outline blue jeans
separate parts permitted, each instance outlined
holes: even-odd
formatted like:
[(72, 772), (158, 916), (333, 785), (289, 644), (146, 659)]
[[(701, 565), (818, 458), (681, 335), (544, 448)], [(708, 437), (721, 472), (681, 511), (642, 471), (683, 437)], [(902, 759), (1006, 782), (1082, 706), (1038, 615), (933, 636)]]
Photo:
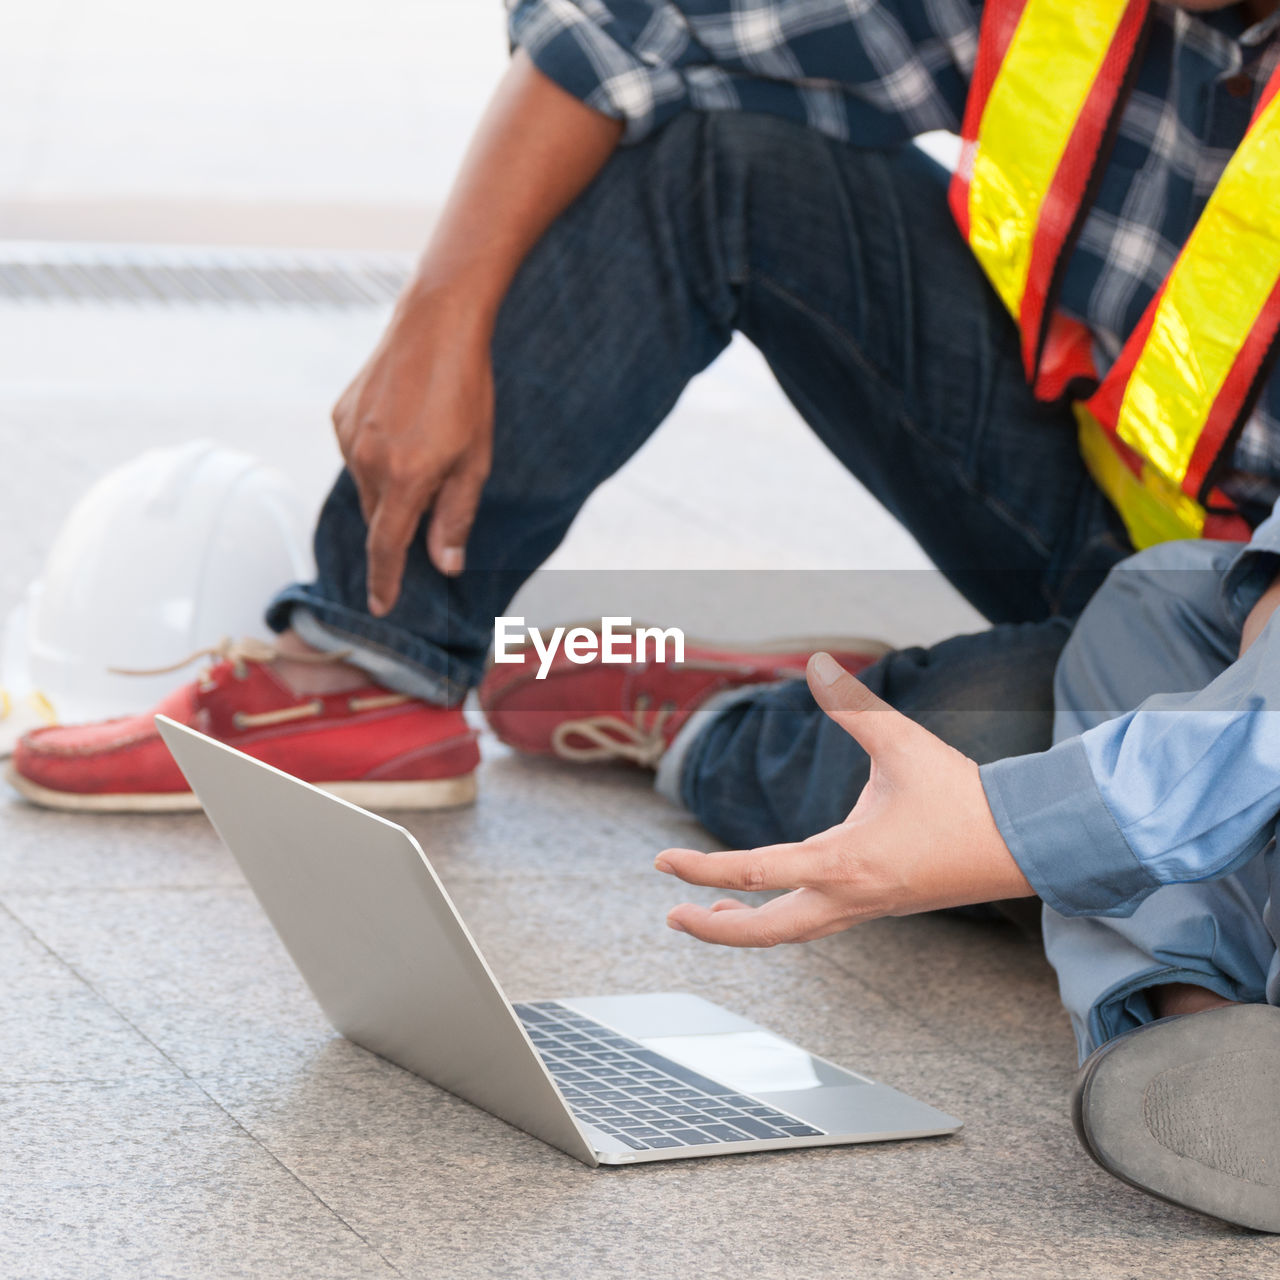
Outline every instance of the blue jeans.
[[(943, 573), (994, 625), (980, 634), (891, 654), (863, 677), (882, 696), (980, 761), (1043, 748), (1051, 741), (1053, 669), (1074, 617), (1128, 545), (1123, 529), (1080, 461), (1070, 411), (1036, 403), (1021, 372), (1017, 330), (969, 254), (946, 209), (944, 172), (914, 147), (885, 151), (854, 148), (769, 116), (687, 113), (641, 145), (620, 151), (529, 255), (503, 306), (493, 346), (496, 392), (494, 463), (468, 546), (467, 572), (447, 581), (427, 562), (422, 535), (412, 545), (401, 599), (386, 619), (365, 612), (364, 525), (350, 475), (340, 475), (316, 531), (317, 582), (287, 588), (270, 607), (269, 621), (329, 647), (349, 646), (381, 682), (442, 703), (457, 702), (480, 678), (494, 623), (520, 584), (550, 555), (591, 492), (631, 457), (669, 413), (685, 386), (741, 331), (760, 349), (795, 407), (828, 447), (913, 534)], [(714, 834), (734, 844), (791, 839), (830, 825), (848, 810), (868, 775), (864, 753), (820, 715), (803, 686), (781, 685), (734, 705), (685, 752), (679, 795)]]

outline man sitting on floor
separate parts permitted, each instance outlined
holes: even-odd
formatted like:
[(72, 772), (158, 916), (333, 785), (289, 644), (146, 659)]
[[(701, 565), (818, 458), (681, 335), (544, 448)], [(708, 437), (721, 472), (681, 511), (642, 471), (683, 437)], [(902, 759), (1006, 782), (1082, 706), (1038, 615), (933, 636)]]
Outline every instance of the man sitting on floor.
[[(589, 494), (632, 455), (737, 330), (758, 346), (803, 418), (993, 625), (986, 632), (877, 658), (862, 678), (896, 713), (856, 715), (867, 696), (839, 678), (818, 697), (859, 729), (862, 746), (820, 712), (787, 658), (723, 651), (581, 689), (550, 680), (531, 707), (519, 683), (492, 682), (483, 699), (498, 730), (555, 750), (613, 734), (719, 837), (740, 846), (799, 841), (800, 861), (746, 859), (746, 888), (782, 882), (876, 816), (886, 854), (870, 887), (843, 851), (826, 894), (811, 887), (758, 911), (680, 912), (675, 921), (710, 938), (812, 936), (866, 914), (1042, 892), (1051, 909), (1048, 941), (1085, 1047), (1104, 1042), (1080, 1100), (1085, 1143), (1116, 1173), (1187, 1205), (1274, 1231), (1280, 1144), (1261, 1095), (1280, 1069), (1265, 1041), (1275, 1023), (1274, 940), (1262, 916), (1276, 754), (1266, 754), (1265, 636), (1233, 662), (1244, 595), (1220, 616), (1213, 592), (1140, 590), (1124, 628), (1090, 627), (1066, 656), (1059, 685), (1065, 739), (1050, 752), (1053, 675), (1073, 622), (1113, 566), (1138, 547), (1194, 539), (1111, 577), (1103, 615), (1164, 555), (1224, 557), (1264, 519), (1280, 491), (1280, 380), (1270, 374), (1280, 311), (1280, 46), (1276, 2), (973, 0), (511, 0), (514, 58), (419, 268), (381, 343), (334, 412), (346, 463), (316, 528), (317, 582), (286, 587), (268, 613), (281, 638), (277, 659), (236, 649), (159, 709), (308, 780), (423, 808), (468, 798), (478, 756), (460, 704), (482, 678), (495, 618), (559, 542)], [(36, 802), (73, 809), (170, 808), (192, 800), (148, 717), (30, 734), (13, 757), (14, 785)], [(963, 132), (965, 153), (951, 182), (910, 140), (932, 128)], [(1137, 1054), (1151, 1089), (1116, 1103), (1107, 1066)], [(1147, 1020), (1215, 999), (1250, 1002), (1161, 1027)], [(1151, 692), (1186, 696), (1188, 706), (1120, 714)], [(669, 853), (671, 868), (694, 879), (726, 863)], [(1150, 622), (1165, 606), (1187, 629), (1168, 634)], [(1196, 1058), (1204, 1036), (1225, 1051)]]
[[(803, 841), (732, 852), (664, 851), (656, 867), (696, 885), (786, 892), (753, 909), (735, 898), (672, 910), (669, 926), (711, 942), (755, 947), (816, 939), (869, 919), (1035, 894), (1043, 899), (1044, 940), (1084, 1059), (1073, 1102), (1078, 1137), (1099, 1165), (1132, 1184), (1177, 1204), (1257, 1229), (1280, 1232), (1280, 892), (1280, 621), (1280, 512), (1246, 545), (1175, 541), (1142, 553), (1117, 567), (1083, 612), (1057, 668), (1054, 748), (980, 767), (881, 701), (824, 653), (809, 663), (809, 687), (831, 723), (856, 740), (872, 760), (870, 780), (845, 821)], [(729, 708), (689, 745), (677, 778), (696, 784), (700, 754), (733, 752), (735, 734), (751, 736), (749, 704)]]

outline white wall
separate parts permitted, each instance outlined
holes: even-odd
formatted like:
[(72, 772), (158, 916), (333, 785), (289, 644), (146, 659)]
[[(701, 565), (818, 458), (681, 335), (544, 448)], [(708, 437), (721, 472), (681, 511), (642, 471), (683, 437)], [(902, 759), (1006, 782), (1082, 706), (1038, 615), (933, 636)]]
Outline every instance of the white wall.
[(471, 127), (506, 59), (502, 0), (216, 0), (5, 0), (0, 28), (0, 201), (187, 199), (437, 205)]

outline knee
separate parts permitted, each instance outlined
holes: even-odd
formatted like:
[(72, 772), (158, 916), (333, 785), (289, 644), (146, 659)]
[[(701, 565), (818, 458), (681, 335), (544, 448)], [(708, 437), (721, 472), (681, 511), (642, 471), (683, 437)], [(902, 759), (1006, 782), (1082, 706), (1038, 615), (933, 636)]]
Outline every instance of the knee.
[(1222, 615), (1219, 593), (1220, 582), (1235, 552), (1235, 546), (1198, 540), (1161, 543), (1136, 553), (1114, 566), (1083, 612), (1065, 651), (1105, 650), (1123, 640), (1127, 648), (1143, 635), (1164, 636), (1195, 621)]
[(1111, 576), (1120, 576), (1127, 572), (1151, 577), (1168, 572), (1185, 572), (1200, 571), (1223, 572), (1238, 550), (1240, 544), (1202, 539), (1181, 539), (1160, 543), (1134, 553), (1117, 563), (1111, 571)]
[(1055, 673), (1056, 739), (1130, 710), (1151, 693), (1196, 689), (1209, 681), (1234, 654), (1234, 631), (1220, 600), (1220, 582), (1237, 548), (1232, 544), (1190, 540), (1160, 544), (1137, 553), (1116, 565), (1083, 611), (1063, 651)]

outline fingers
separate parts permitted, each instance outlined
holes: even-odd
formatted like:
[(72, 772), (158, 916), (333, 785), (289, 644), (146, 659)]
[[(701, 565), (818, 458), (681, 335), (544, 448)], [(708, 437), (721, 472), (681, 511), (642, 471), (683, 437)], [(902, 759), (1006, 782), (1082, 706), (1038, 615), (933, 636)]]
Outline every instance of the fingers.
[(872, 756), (912, 723), (869, 690), (865, 685), (845, 670), (827, 653), (819, 652), (810, 657), (806, 672), (810, 690), (823, 711), (846, 730)]
[(768, 948), (785, 943), (807, 941), (843, 927), (832, 906), (812, 890), (800, 889), (754, 908), (742, 903), (717, 902), (711, 909), (687, 903), (673, 908), (667, 918), (668, 926), (706, 942), (739, 947)]
[(371, 485), (362, 482), (353, 475), (356, 486), (362, 516), (367, 529), (372, 523), (378, 506), (378, 493)]
[(415, 534), (423, 507), (395, 493), (383, 493), (369, 524), (366, 546), (368, 565), (367, 589), (369, 611), (377, 618), (389, 613), (399, 596), (408, 548)]
[(806, 843), (784, 844), (745, 851), (706, 853), (684, 849), (668, 849), (659, 854), (654, 864), (656, 869), (675, 876), (691, 884), (749, 891), (757, 891), (796, 888), (816, 867), (816, 858), (812, 849)]
[(428, 530), (427, 547), (431, 561), (439, 571), (447, 576), (457, 576), (464, 567), (466, 544), (488, 473), (488, 461), (486, 457), (466, 461), (447, 478), (437, 494)]
[[(442, 485), (434, 480), (410, 490), (393, 484), (383, 489), (369, 521), (367, 544), (368, 568), (368, 607), (373, 616), (384, 616), (394, 605), (400, 593), (407, 554), (425, 509), (432, 509), (427, 544), (432, 561), (442, 573), (454, 577), (463, 570), (465, 545), (487, 474), (487, 458), (478, 463), (469, 460), (448, 476)], [(368, 484), (356, 479), (364, 506)]]

